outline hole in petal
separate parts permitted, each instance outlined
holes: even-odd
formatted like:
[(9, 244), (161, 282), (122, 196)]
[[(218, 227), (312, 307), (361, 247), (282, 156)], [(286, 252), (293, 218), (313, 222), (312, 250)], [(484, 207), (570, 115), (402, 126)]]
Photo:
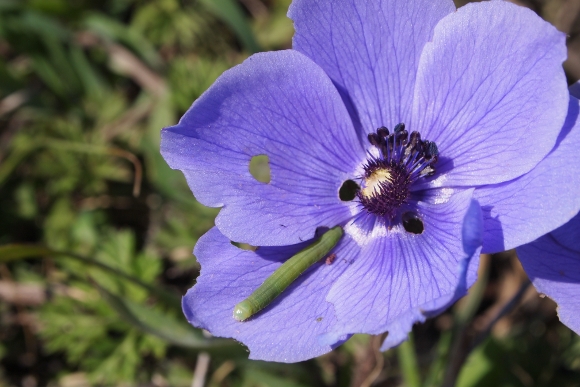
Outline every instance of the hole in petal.
[(346, 180), (342, 185), (340, 189), (339, 190), (339, 198), (343, 201), (351, 201), (356, 197), (356, 193), (360, 190), (360, 188), (358, 184), (352, 180)]
[(258, 155), (252, 157), (250, 161), (249, 168), (251, 175), (258, 181), (264, 183), (269, 183), (271, 179), (271, 172), (269, 162), (269, 157), (266, 155)]
[(258, 247), (250, 245), (246, 243), (242, 243), (238, 242), (230, 241), (231, 244), (239, 248), (239, 249), (252, 251), (256, 251)]
[(406, 231), (410, 233), (417, 234), (422, 234), (424, 230), (424, 226), (422, 220), (418, 216), (418, 215), (412, 212), (407, 212), (402, 215), (403, 226)]

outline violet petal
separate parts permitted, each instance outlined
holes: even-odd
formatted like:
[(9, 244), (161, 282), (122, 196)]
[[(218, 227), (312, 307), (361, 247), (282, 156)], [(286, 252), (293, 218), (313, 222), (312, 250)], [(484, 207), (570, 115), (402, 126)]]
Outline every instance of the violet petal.
[(580, 186), (580, 176), (576, 159), (570, 156), (577, 152), (580, 141), (579, 101), (571, 96), (568, 116), (555, 149), (532, 170), (520, 178), (504, 183), (486, 186), (476, 189), (474, 196), (481, 204), (484, 214), (484, 234), (483, 253), (492, 253), (511, 249), (534, 240), (566, 222), (580, 211), (580, 196), (577, 191)]
[[(163, 130), (161, 152), (171, 167), (183, 171), (196, 198), (206, 206), (223, 206), (216, 220), (217, 227), (230, 239), (255, 245), (288, 245), (312, 238), (318, 226), (332, 227), (349, 218), (354, 203), (340, 201), (339, 192), (342, 182), (352, 178), (353, 172), (365, 157), (347, 112), (332, 82), (316, 64), (300, 53), (289, 50), (253, 55), (242, 64), (225, 72), (208, 91), (197, 100), (177, 125)], [(268, 155), (271, 173), (271, 183), (262, 183), (253, 178), (249, 170), (250, 158), (262, 154)]]
[(213, 228), (198, 241), (195, 250), (196, 257), (203, 268), (195, 286), (187, 292), (182, 301), (184, 313), (191, 324), (206, 329), (216, 336), (236, 338), (250, 348), (250, 358), (282, 362), (296, 362), (315, 357), (330, 351), (348, 337), (337, 338), (337, 342), (324, 345), (319, 343), (318, 336), (326, 332), (336, 321), (333, 306), (324, 299), (333, 284), (349, 265), (344, 258), (358, 255), (359, 247), (346, 235), (333, 250), (337, 257), (329, 265), (323, 259), (304, 273), (265, 309), (244, 322), (235, 321), (232, 314), (235, 305), (245, 299), (286, 260), (309, 243), (280, 247), (260, 247), (255, 251), (243, 250), (232, 245), (228, 239), (221, 234), (217, 228)]
[(409, 119), (412, 106), (413, 94), (419, 59), (423, 47), (431, 38), (434, 27), (441, 18), (455, 11), (452, 0), (398, 0), (386, 1), (352, 0), (328, 1), (294, 0), (287, 15), (293, 20), (296, 32), (293, 39), (293, 48), (305, 54), (322, 67), (336, 85), (347, 105), (361, 137), (381, 126), (390, 128)]
[[(392, 329), (402, 331), (420, 319), (418, 311), (427, 312), (440, 309), (457, 299), (456, 292), (460, 287), (462, 292), (475, 281), (476, 275), (467, 272), (476, 270), (477, 264), (469, 265), (472, 259), (478, 261), (479, 248), (475, 246), (481, 235), (481, 220), (470, 220), (471, 216), (481, 218), (481, 211), (472, 211), (472, 189), (455, 193), (446, 204), (419, 203), (418, 208), (424, 224), (424, 233), (417, 235), (408, 233), (401, 229), (393, 229), (383, 236), (374, 229), (374, 235), (364, 235), (349, 225), (345, 229), (361, 246), (361, 254), (355, 257), (352, 264), (330, 289), (327, 300), (334, 304), (338, 321), (333, 330), (323, 337), (323, 341), (333, 342), (342, 335), (357, 332), (376, 334)], [(464, 245), (464, 236), (473, 235), (472, 239)], [(463, 224), (478, 230), (463, 230)]]
[(408, 127), (421, 131), (422, 137), (437, 143), (441, 156), (437, 166), (439, 176), (430, 185), (439, 186), (467, 185), (472, 186), (505, 182), (526, 173), (551, 151), (566, 117), (569, 96), (561, 63), (566, 59), (565, 35), (526, 8), (502, 1), (493, 1), (466, 5), (440, 21), (435, 29), (433, 41), (425, 45), (418, 70), (412, 121)]
[(558, 304), (558, 314), (560, 321), (580, 335), (580, 316), (578, 312), (580, 308), (580, 269), (580, 216), (576, 216), (573, 220), (552, 233), (542, 237), (532, 243), (519, 247), (516, 250), (525, 271), (538, 291), (548, 296)]

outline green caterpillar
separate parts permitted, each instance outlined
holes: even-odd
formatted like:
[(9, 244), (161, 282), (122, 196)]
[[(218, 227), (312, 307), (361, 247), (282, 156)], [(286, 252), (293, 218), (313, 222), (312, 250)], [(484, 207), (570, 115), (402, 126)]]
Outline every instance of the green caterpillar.
[(239, 303), (234, 307), (233, 316), (237, 321), (244, 321), (266, 307), (306, 270), (315, 263), (322, 259), (329, 251), (333, 249), (344, 234), (343, 230), (339, 225), (326, 232), (311, 245), (306, 247), (290, 258), (273, 273), (247, 298)]

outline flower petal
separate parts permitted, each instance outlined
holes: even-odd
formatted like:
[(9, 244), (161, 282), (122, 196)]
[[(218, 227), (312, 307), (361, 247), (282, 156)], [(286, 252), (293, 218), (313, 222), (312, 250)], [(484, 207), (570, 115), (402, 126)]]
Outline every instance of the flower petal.
[(551, 234), (546, 235), (531, 243), (517, 248), (517, 253), (527, 274), (538, 291), (552, 298), (558, 305), (558, 313), (560, 321), (580, 335), (580, 316), (578, 312), (580, 308), (580, 269), (580, 241), (579, 237), (580, 223), (580, 216), (576, 216), (573, 220)]
[(474, 195), (481, 204), (484, 214), (484, 234), (483, 253), (492, 253), (507, 250), (532, 241), (565, 223), (580, 211), (580, 196), (577, 191), (580, 186), (579, 164), (574, 157), (580, 145), (579, 101), (571, 96), (569, 105), (568, 116), (555, 149), (531, 171), (519, 178), (509, 182), (477, 188)]
[(340, 338), (330, 345), (319, 344), (318, 336), (328, 330), (336, 321), (332, 305), (325, 300), (325, 296), (332, 285), (348, 266), (347, 261), (342, 259), (343, 255), (354, 256), (360, 248), (346, 235), (332, 251), (337, 255), (333, 263), (327, 265), (324, 260), (310, 268), (265, 309), (245, 322), (236, 321), (232, 314), (235, 305), (247, 297), (287, 259), (307, 244), (281, 247), (260, 247), (254, 252), (237, 248), (214, 227), (197, 242), (195, 253), (202, 267), (197, 283), (183, 298), (183, 310), (189, 322), (194, 325), (206, 329), (216, 336), (232, 337), (248, 346), (250, 350), (250, 358), (282, 362), (296, 362), (315, 357), (330, 351), (345, 340), (348, 336)]
[[(339, 192), (342, 182), (351, 178), (356, 166), (366, 158), (345, 107), (331, 81), (317, 65), (300, 53), (290, 50), (281, 52), (257, 54), (222, 75), (210, 89), (196, 101), (176, 126), (163, 129), (161, 151), (170, 166), (183, 171), (193, 192), (201, 203), (210, 206), (223, 206), (216, 220), (216, 226), (230, 239), (255, 245), (286, 245), (312, 238), (317, 226), (333, 227), (350, 216), (350, 209), (356, 203), (340, 201)], [(272, 181), (264, 184), (253, 178), (249, 170), (249, 163), (254, 155), (268, 155)]]
[(481, 240), (482, 224), (479, 206), (471, 200), (473, 189), (455, 193), (446, 204), (418, 203), (418, 210), (423, 219), (424, 232), (418, 235), (410, 234), (396, 227), (390, 230), (383, 229), (385, 235), (364, 236), (350, 226), (345, 227), (345, 232), (351, 234), (356, 241), (362, 245), (360, 254), (354, 258), (354, 262), (336, 282), (327, 297), (328, 301), (334, 304), (338, 322), (331, 332), (323, 337), (330, 342), (343, 335), (357, 332), (375, 334), (392, 330), (392, 338), (387, 340), (393, 346), (402, 340), (414, 322), (422, 320), (424, 314), (434, 310), (439, 310), (463, 295), (476, 278), (477, 263), (469, 264), (472, 259), (477, 261), (480, 249), (474, 245), (474, 240)]
[(424, 138), (436, 142), (440, 152), (440, 159), (437, 165), (440, 177), (433, 182), (434, 186), (466, 185), (471, 186), (504, 182), (520, 176), (533, 168), (553, 148), (566, 116), (568, 94), (562, 63), (566, 57), (565, 36), (530, 10), (507, 2), (492, 1), (466, 5), (440, 21), (435, 29), (433, 42), (426, 45), (420, 61), (410, 130), (419, 130)]
[(457, 300), (466, 295), (469, 287), (476, 282), (479, 263), (480, 245), (470, 259), (465, 260), (465, 264), (460, 268), (466, 272), (461, 271), (461, 278), (463, 278), (454, 293), (447, 294), (417, 309), (407, 311), (387, 326), (385, 330), (388, 334), (380, 348), (381, 351), (385, 351), (393, 347), (398, 345), (407, 339), (413, 325), (418, 322), (424, 322), (427, 317), (435, 316), (441, 313)]
[(400, 122), (406, 122), (410, 118), (415, 80), (420, 55), (424, 45), (431, 38), (434, 27), (441, 18), (456, 10), (451, 0), (393, 0), (389, 1), (367, 0), (340, 0), (328, 1), (294, 0), (287, 15), (293, 20), (296, 32), (293, 39), (293, 47), (319, 64), (335, 83), (349, 109), (359, 133), (363, 136), (383, 125), (392, 128)]

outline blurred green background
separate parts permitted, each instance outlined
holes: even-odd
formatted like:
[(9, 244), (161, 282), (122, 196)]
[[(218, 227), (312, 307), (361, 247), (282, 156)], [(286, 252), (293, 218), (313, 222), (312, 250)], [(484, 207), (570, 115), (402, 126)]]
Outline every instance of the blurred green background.
[[(293, 365), (248, 361), (246, 348), (231, 340), (217, 339), (186, 324), (179, 307), (179, 298), (194, 283), (200, 268), (191, 252), (198, 237), (211, 227), (217, 211), (196, 203), (180, 172), (170, 170), (159, 154), (159, 128), (174, 124), (196, 98), (225, 70), (257, 51), (291, 48), (292, 24), (285, 16), (290, 0), (0, 0), (0, 386), (66, 386), (246, 386), (453, 386), (580, 386), (580, 338), (557, 321), (554, 303), (537, 295), (511, 252), (482, 258), (481, 279), (468, 296), (442, 315), (414, 328), (413, 341), (386, 353), (376, 351), (382, 338), (358, 335), (337, 350), (317, 359)], [(570, 82), (580, 78), (580, 54), (579, 25), (580, 1), (548, 0), (525, 3), (569, 35), (570, 59), (565, 65)]]

